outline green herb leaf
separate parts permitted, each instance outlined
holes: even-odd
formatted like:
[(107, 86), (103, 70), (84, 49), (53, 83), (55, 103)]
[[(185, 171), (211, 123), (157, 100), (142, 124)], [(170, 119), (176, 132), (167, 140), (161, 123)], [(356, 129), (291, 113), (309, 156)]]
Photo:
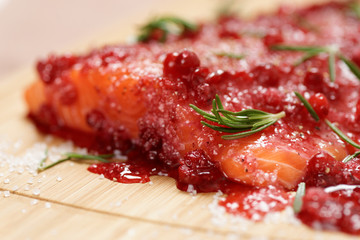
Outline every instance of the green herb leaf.
[(45, 164), (46, 159), (47, 161), (48, 155), (48, 149), (46, 149), (44, 153), (45, 156), (44, 157), (41, 161), (39, 165), (39, 168), (43, 168)]
[(261, 131), (272, 125), (280, 119), (285, 116), (285, 112), (280, 112), (275, 114), (269, 113), (259, 110), (253, 109), (249, 109), (243, 110), (239, 112), (232, 112), (224, 109), (220, 98), (217, 94), (213, 102), (213, 107), (210, 114), (194, 105), (190, 104), (191, 109), (192, 108), (206, 119), (222, 126), (214, 125), (210, 124), (204, 121), (200, 121), (203, 125), (212, 129), (216, 131), (230, 133), (237, 133), (230, 135), (223, 135), (222, 138), (224, 139), (231, 140), (249, 136), (253, 134)]
[(333, 82), (335, 81), (336, 75), (336, 66), (335, 53), (333, 52), (329, 52), (328, 65), (329, 69), (330, 81)]
[(162, 35), (159, 41), (161, 42), (165, 42), (169, 33), (173, 33), (173, 29), (174, 27), (178, 29), (178, 34), (182, 34), (183, 33), (187, 30), (192, 31), (196, 31), (198, 27), (194, 24), (177, 17), (163, 17), (161, 18), (155, 19), (149, 23), (145, 25), (140, 29), (140, 33), (138, 36), (138, 41), (143, 42), (148, 41), (151, 37), (152, 33), (156, 30), (160, 30), (162, 31)]
[(308, 52), (312, 52), (317, 53), (326, 52), (327, 50), (327, 48), (319, 46), (304, 46), (286, 45), (274, 45), (270, 47), (272, 48), (270, 49), (274, 50), (287, 51), (293, 51)]
[(294, 93), (303, 104), (306, 108), (310, 114), (314, 119), (315, 121), (319, 121), (320, 119), (319, 117), (309, 102), (299, 93), (295, 91), (294, 92)]
[(360, 79), (360, 70), (358, 66), (353, 62), (349, 59), (342, 55), (339, 55), (339, 58), (347, 65), (350, 70), (358, 79), (359, 81)]
[(115, 155), (114, 154), (96, 155), (79, 154), (77, 153), (71, 152), (63, 154), (64, 156), (65, 157), (61, 159), (46, 166), (45, 165), (45, 161), (47, 160), (48, 156), (47, 149), (46, 151), (46, 155), (44, 159), (42, 159), (38, 168), (38, 171), (42, 171), (48, 169), (65, 161), (72, 160), (94, 160), (107, 163), (108, 162), (110, 162), (106, 159), (111, 158)]
[(299, 185), (298, 183), (298, 188), (296, 192), (295, 198), (293, 204), (293, 209), (295, 213), (299, 213), (301, 210), (303, 203), (303, 198), (305, 194), (306, 186), (307, 185), (303, 182), (302, 181)]
[(355, 1), (351, 1), (349, 5), (350, 10), (353, 12), (356, 17), (360, 19), (360, 6), (359, 2)]
[(354, 154), (348, 156), (341, 161), (344, 163), (346, 163), (350, 161), (356, 157), (360, 155), (360, 151), (357, 151), (359, 152), (355, 152)]
[(354, 75), (360, 80), (360, 68), (356, 64), (346, 57), (338, 50), (336, 46), (327, 46), (323, 47), (317, 46), (301, 46), (281, 45), (270, 46), (272, 50), (285, 51), (298, 51), (306, 53), (302, 58), (293, 63), (295, 67), (306, 61), (320, 54), (321, 53), (325, 53), (329, 56), (328, 60), (328, 64), (330, 80), (334, 83), (336, 76), (336, 59), (337, 57), (345, 63), (349, 68)]
[(222, 57), (226, 57), (234, 59), (238, 59), (239, 60), (244, 58), (246, 56), (242, 54), (237, 54), (226, 52), (219, 52), (214, 54), (218, 55), (216, 56)]
[(234, 6), (236, 1), (234, 0), (228, 0), (224, 1), (220, 1), (222, 2), (222, 5), (218, 7), (218, 17), (228, 16), (232, 16), (235, 15)]
[(293, 65), (296, 66), (298, 66), (304, 62), (314, 57), (320, 53), (315, 51), (314, 52), (310, 51), (308, 52), (301, 58), (299, 60), (295, 61)]
[(325, 119), (326, 124), (343, 140), (348, 143), (354, 147), (358, 149), (360, 149), (360, 145), (356, 143), (353, 141), (342, 132), (341, 131), (340, 129), (335, 126), (335, 124), (331, 123), (329, 120)]

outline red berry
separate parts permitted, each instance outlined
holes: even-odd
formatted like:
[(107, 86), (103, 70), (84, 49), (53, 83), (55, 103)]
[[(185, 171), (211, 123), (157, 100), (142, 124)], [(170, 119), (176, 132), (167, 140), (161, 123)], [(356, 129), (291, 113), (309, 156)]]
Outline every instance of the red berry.
[(210, 160), (203, 150), (195, 150), (188, 153), (180, 163), (180, 167), (178, 168), (179, 176), (179, 182), (198, 185), (205, 184), (218, 179), (222, 177), (221, 173), (215, 165)]
[(207, 76), (206, 81), (206, 82), (210, 84), (214, 84), (226, 81), (233, 77), (233, 76), (230, 72), (221, 70), (217, 70), (217, 71), (211, 73)]
[(304, 79), (304, 84), (309, 90), (313, 90), (314, 91), (319, 92), (322, 90), (324, 82), (324, 78), (323, 74), (318, 71), (319, 70), (315, 68), (311, 68), (310, 70), (306, 72)]
[(360, 100), (359, 98), (356, 104), (355, 119), (356, 121), (360, 121)]
[(278, 44), (282, 43), (283, 41), (282, 33), (278, 31), (270, 31), (263, 39), (263, 44), (269, 48), (270, 48), (275, 45)]
[(279, 84), (280, 78), (282, 77), (282, 73), (279, 68), (271, 64), (266, 64), (264, 65), (256, 66), (252, 71), (253, 76), (255, 81), (256, 81), (261, 85), (267, 87), (277, 87)]
[(40, 61), (38, 62), (36, 67), (42, 81), (47, 84), (53, 83), (55, 79), (59, 77), (63, 74), (64, 70), (66, 70), (73, 66), (77, 61), (78, 58), (74, 56), (70, 55), (66, 55), (58, 57), (56, 56), (51, 55), (45, 60)]
[(344, 167), (344, 163), (338, 161), (327, 153), (326, 152), (322, 152), (315, 155), (310, 159), (308, 163), (306, 175), (304, 179), (307, 185), (310, 186), (325, 187), (338, 184), (345, 183), (342, 175), (342, 171)]
[(174, 52), (167, 54), (163, 64), (163, 72), (164, 76), (169, 78), (172, 79), (181, 79), (189, 81), (189, 77), (199, 66), (200, 68), (200, 61), (197, 55), (193, 52), (185, 49), (186, 50), (184, 50), (180, 52)]
[(59, 122), (55, 111), (54, 109), (51, 105), (43, 104), (38, 111), (39, 120), (43, 123), (44, 123), (50, 126), (57, 126)]
[(106, 120), (103, 114), (98, 110), (95, 109), (86, 114), (86, 120), (88, 125), (95, 130), (98, 131), (102, 130), (106, 124)]
[(309, 100), (309, 102), (313, 108), (320, 118), (324, 118), (328, 115), (329, 111), (329, 103), (325, 95), (321, 93), (316, 93), (316, 94), (311, 96)]

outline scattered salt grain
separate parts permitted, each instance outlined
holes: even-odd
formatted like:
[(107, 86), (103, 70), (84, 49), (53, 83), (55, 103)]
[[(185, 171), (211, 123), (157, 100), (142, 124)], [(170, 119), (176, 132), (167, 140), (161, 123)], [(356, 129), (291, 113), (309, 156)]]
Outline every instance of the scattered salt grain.
[(45, 208), (49, 209), (50, 207), (51, 209), (51, 203), (50, 202), (46, 202), (45, 204)]
[(34, 183), (34, 179), (32, 178), (31, 178), (26, 182), (29, 184), (33, 184)]
[(32, 199), (34, 200), (31, 200), (30, 204), (31, 206), (36, 205), (39, 201), (36, 199)]
[(40, 179), (38, 179), (37, 182), (40, 183), (43, 181)]
[(100, 180), (101, 178), (101, 180), (105, 178), (103, 174), (102, 173), (99, 177)]
[(21, 211), (24, 215), (27, 211), (26, 209), (22, 209)]
[(36, 196), (40, 195), (40, 189), (38, 188), (34, 188), (32, 192), (32, 194)]
[(12, 187), (12, 191), (16, 191), (20, 188), (16, 185), (15, 185)]
[(9, 184), (10, 183), (10, 179), (6, 178), (4, 181), (5, 184)]
[(148, 182), (149, 185), (153, 185), (153, 182), (151, 181)]
[(0, 173), (0, 177), (3, 177), (5, 175), (2, 173)]
[(61, 182), (62, 180), (62, 179), (59, 175), (56, 179), (56, 181)]
[(24, 191), (29, 191), (30, 190), (30, 186), (27, 184), (26, 186), (25, 184)]
[(10, 195), (10, 191), (4, 191), (3, 193), (5, 198), (9, 197)]

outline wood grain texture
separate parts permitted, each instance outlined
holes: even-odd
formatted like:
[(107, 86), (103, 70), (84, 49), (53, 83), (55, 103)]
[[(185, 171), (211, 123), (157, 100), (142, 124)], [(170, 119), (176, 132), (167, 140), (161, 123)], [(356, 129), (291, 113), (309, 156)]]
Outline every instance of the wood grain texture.
[[(232, 222), (232, 218), (225, 216), (227, 220), (224, 225), (214, 224), (214, 217), (208, 207), (213, 201), (214, 194), (200, 194), (193, 196), (177, 190), (172, 179), (164, 177), (152, 177), (152, 184), (135, 184), (129, 185), (116, 183), (99, 177), (86, 171), (87, 164), (74, 163), (64, 163), (35, 176), (25, 172), (21, 174), (14, 172), (9, 172), (7, 166), (0, 167), (0, 191), (11, 191), (10, 197), (4, 197), (4, 192), (0, 196), (0, 239), (148, 239), (251, 239), (258, 238), (291, 240), (304, 239), (358, 239), (341, 233), (316, 232), (302, 225), (292, 225), (283, 222), (261, 223), (256, 224), (248, 222)], [(2, 110), (0, 117), (0, 136), (12, 140), (22, 139), (23, 143), (23, 151), (34, 143), (44, 141), (44, 136), (40, 135), (29, 121), (25, 118), (26, 110), (22, 95), (27, 85), (36, 78), (32, 68), (28, 67), (10, 76), (4, 81), (0, 83), (0, 106)], [(216, 3), (203, 0), (195, 1), (173, 1), (172, 4), (165, 0), (162, 9), (192, 18), (210, 17)], [(139, 21), (149, 17), (141, 14), (141, 17), (130, 19), (125, 28), (118, 32), (110, 31), (88, 40), (71, 49), (77, 51), (82, 51), (90, 45), (101, 45), (106, 43), (119, 41), (132, 32), (131, 28)], [(264, 9), (275, 8), (280, 1), (241, 1), (248, 16), (253, 14), (259, 5)], [(40, 189), (40, 195), (33, 195), (33, 189)], [(51, 209), (45, 208), (45, 202), (51, 203)], [(40, 200), (37, 204), (31, 205), (33, 199)], [(108, 29), (119, 29), (119, 25)], [(295, 1), (302, 4), (309, 1)], [(4, 183), (5, 179), (9, 179), (9, 183)], [(59, 176), (63, 181), (57, 181)], [(33, 183), (29, 184), (30, 178)]]

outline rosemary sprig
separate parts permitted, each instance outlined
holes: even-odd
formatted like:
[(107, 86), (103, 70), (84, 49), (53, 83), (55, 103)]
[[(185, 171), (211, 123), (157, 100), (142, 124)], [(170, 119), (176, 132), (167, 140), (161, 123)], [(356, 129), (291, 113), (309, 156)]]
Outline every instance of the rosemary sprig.
[(315, 121), (319, 121), (320, 119), (319, 117), (309, 102), (299, 93), (295, 91), (294, 92), (294, 93), (303, 104), (306, 108), (310, 114), (315, 120)]
[[(338, 128), (332, 123), (327, 119), (325, 119), (325, 123), (344, 141), (348, 143), (354, 147), (358, 149), (360, 149), (360, 145), (356, 143), (352, 140)], [(313, 118), (317, 121), (319, 120), (319, 118), (317, 114), (308, 101), (299, 93), (298, 92), (294, 92), (297, 97), (299, 98)], [(348, 156), (341, 161), (345, 163), (360, 155), (360, 151), (358, 151), (353, 154)]]
[(218, 8), (219, 10), (217, 12), (218, 17), (229, 16), (231, 16), (236, 15), (236, 11), (234, 11), (234, 7), (236, 2), (235, 0), (225, 0), (227, 1), (222, 1), (222, 5), (218, 6), (217, 10)]
[(303, 198), (305, 194), (306, 184), (303, 182), (302, 182), (298, 184), (298, 188), (296, 192), (295, 198), (293, 204), (293, 209), (295, 213), (299, 213), (301, 210), (303, 203)]
[(213, 101), (211, 114), (199, 108), (194, 105), (190, 104), (190, 107), (194, 109), (198, 113), (203, 116), (207, 120), (219, 124), (220, 126), (210, 124), (204, 121), (200, 121), (203, 125), (212, 129), (216, 131), (230, 133), (236, 133), (229, 135), (223, 135), (222, 138), (224, 139), (231, 140), (249, 136), (253, 134), (261, 131), (272, 125), (280, 119), (285, 116), (285, 112), (283, 111), (275, 114), (269, 113), (259, 110), (253, 109), (249, 109), (243, 110), (239, 112), (232, 112), (224, 109), (220, 98), (217, 94)]
[(162, 36), (161, 36), (159, 41), (161, 42), (165, 42), (167, 38), (168, 34), (173, 32), (174, 27), (178, 30), (177, 34), (181, 34), (188, 30), (191, 31), (196, 31), (198, 27), (194, 24), (184, 20), (180, 18), (171, 16), (172, 17), (163, 17), (156, 19), (153, 20), (149, 23), (140, 28), (140, 33), (137, 38), (138, 41), (143, 42), (148, 41), (151, 37), (152, 33), (156, 30), (161, 30), (162, 32)]
[(44, 155), (45, 155), (43, 159), (41, 161), (39, 165), (39, 168), (43, 168), (45, 165), (45, 161), (47, 160), (48, 156), (48, 149), (46, 149)]
[(352, 12), (356, 17), (360, 19), (360, 6), (359, 2), (355, 1), (351, 1), (349, 5), (349, 7)]
[(48, 157), (48, 150), (46, 150), (45, 154), (45, 158), (43, 158), (39, 165), (38, 170), (39, 171), (43, 171), (61, 163), (65, 161), (72, 160), (94, 160), (107, 163), (108, 162), (110, 162), (106, 159), (113, 157), (115, 155), (114, 154), (94, 155), (81, 154), (72, 152), (65, 153), (63, 154), (64, 158), (61, 159), (48, 165), (45, 165), (45, 163)]
[(219, 52), (215, 53), (215, 54), (220, 57), (225, 57), (234, 59), (238, 59), (239, 60), (244, 58), (246, 56), (242, 54), (236, 54), (228, 52)]
[(360, 70), (358, 66), (353, 62), (347, 58), (338, 50), (336, 46), (327, 46), (323, 47), (319, 46), (305, 46), (285, 45), (275, 45), (271, 47), (272, 50), (285, 51), (295, 51), (304, 52), (305, 54), (303, 57), (294, 63), (294, 66), (297, 66), (306, 61), (322, 53), (328, 54), (328, 66), (330, 79), (333, 83), (336, 78), (336, 58), (337, 58), (344, 62), (348, 67), (351, 72), (360, 80)]

